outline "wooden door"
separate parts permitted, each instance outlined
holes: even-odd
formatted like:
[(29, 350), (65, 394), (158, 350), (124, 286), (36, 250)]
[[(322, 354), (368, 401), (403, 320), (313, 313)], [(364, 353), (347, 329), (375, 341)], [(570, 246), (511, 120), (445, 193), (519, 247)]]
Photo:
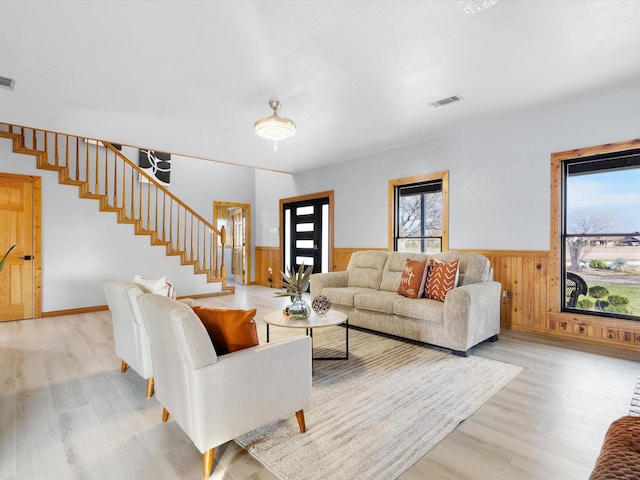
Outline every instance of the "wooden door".
[(251, 277), (251, 211), (250, 204), (232, 202), (214, 201), (214, 224), (219, 230), (223, 225), (227, 232), (227, 243), (226, 247), (230, 247), (231, 251), (231, 258), (229, 259), (231, 266), (231, 280), (240, 284), (249, 284)]
[(246, 245), (245, 240), (245, 214), (243, 208), (237, 208), (233, 209), (230, 209), (233, 233), (232, 239), (233, 243), (233, 272), (235, 277), (235, 281), (240, 284), (245, 284), (245, 260), (245, 249)]
[(36, 201), (39, 197), (39, 179), (16, 175), (0, 175), (0, 257), (13, 245), (15, 246), (5, 261), (4, 267), (0, 274), (0, 321), (34, 318), (39, 312), (34, 294), (36, 290), (36, 263), (34, 259), (39, 243), (35, 234), (35, 225)]

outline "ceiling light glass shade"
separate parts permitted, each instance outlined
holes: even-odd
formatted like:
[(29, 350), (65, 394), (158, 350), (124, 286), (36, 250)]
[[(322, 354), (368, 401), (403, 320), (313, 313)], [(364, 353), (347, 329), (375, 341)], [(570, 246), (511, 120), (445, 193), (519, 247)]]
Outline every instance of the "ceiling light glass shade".
[(458, 9), (465, 13), (476, 13), (480, 11), (490, 7), (495, 4), (498, 0), (456, 0), (456, 2)]
[(278, 110), (281, 102), (272, 100), (268, 104), (273, 110), (273, 115), (257, 120), (254, 125), (254, 131), (259, 136), (274, 141), (274, 150), (278, 149), (276, 142), (287, 139), (295, 135), (296, 127), (295, 123), (291, 119), (283, 118), (278, 116)]

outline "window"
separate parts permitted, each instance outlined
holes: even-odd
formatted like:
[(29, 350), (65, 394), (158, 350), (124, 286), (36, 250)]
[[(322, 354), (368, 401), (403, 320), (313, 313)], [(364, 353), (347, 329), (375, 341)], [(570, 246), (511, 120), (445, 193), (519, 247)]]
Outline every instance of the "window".
[(616, 318), (640, 320), (640, 149), (565, 160), (562, 165), (563, 188), (561, 234), (561, 271), (564, 291), (562, 310)]
[(448, 172), (439, 172), (434, 174), (393, 180), (389, 182), (390, 220), (390, 248), (395, 251), (436, 253), (448, 249)]

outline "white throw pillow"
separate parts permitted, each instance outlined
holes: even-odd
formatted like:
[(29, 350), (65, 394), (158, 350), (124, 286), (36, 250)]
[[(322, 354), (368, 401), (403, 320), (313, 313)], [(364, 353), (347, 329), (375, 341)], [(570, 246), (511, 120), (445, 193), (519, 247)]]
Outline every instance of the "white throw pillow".
[(172, 284), (165, 275), (157, 279), (152, 279), (139, 275), (135, 275), (133, 282), (140, 286), (142, 290), (148, 293), (156, 294), (175, 299), (175, 292)]

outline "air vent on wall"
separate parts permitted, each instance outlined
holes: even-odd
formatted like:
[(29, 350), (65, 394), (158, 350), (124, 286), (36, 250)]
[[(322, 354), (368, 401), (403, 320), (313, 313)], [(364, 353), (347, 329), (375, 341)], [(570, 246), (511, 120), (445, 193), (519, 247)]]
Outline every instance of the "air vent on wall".
[(433, 107), (439, 107), (452, 103), (457, 102), (462, 100), (462, 97), (458, 96), (459, 95), (455, 95), (450, 97), (448, 97), (431, 103), (429, 104)]
[(16, 80), (5, 77), (0, 76), (0, 87), (5, 88), (10, 90), (14, 90), (15, 82), (15, 81)]

